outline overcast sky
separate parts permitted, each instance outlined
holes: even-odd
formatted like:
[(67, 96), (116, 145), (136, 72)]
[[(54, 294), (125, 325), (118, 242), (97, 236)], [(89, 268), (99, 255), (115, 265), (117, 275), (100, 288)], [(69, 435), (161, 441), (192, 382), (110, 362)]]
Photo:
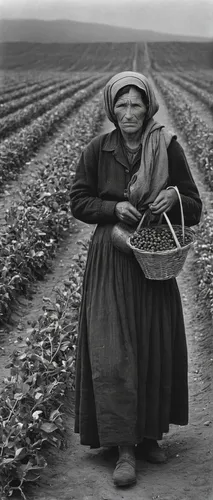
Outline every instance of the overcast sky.
[(0, 18), (23, 18), (52, 19), (69, 19), (88, 22), (94, 22), (124, 26), (141, 29), (150, 29), (164, 32), (196, 35), (213, 37), (213, 0), (0, 0)]

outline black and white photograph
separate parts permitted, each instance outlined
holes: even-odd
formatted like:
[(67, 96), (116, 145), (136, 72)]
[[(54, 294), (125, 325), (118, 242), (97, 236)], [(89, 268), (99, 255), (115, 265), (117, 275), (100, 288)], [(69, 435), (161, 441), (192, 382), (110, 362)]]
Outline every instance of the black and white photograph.
[(0, 500), (213, 500), (213, 0), (36, 0), (0, 0)]

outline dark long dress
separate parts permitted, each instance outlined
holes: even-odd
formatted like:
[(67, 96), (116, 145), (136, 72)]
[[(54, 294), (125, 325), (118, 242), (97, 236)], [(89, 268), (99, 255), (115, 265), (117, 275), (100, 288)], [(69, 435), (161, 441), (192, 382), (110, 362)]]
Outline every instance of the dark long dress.
[[(97, 225), (89, 250), (83, 286), (83, 294), (80, 315), (76, 373), (76, 408), (75, 431), (80, 433), (81, 443), (93, 447), (132, 444), (140, 443), (144, 437), (161, 439), (164, 432), (168, 432), (170, 423), (185, 425), (188, 420), (187, 349), (181, 301), (176, 280), (156, 281), (146, 279), (134, 256), (124, 254), (113, 246), (111, 240), (111, 228), (118, 221), (114, 211), (116, 202), (126, 200), (126, 189), (131, 176), (139, 169), (140, 155), (136, 159), (131, 170), (126, 156), (121, 145), (119, 132), (116, 130), (93, 139), (82, 154), (71, 193), (71, 203), (73, 215), (80, 220)], [(170, 185), (177, 185), (182, 197), (186, 225), (194, 225), (199, 222), (201, 211), (201, 201), (182, 149), (177, 141), (173, 139), (168, 149)], [(180, 223), (179, 209), (177, 205), (169, 212), (170, 220), (174, 223)]]

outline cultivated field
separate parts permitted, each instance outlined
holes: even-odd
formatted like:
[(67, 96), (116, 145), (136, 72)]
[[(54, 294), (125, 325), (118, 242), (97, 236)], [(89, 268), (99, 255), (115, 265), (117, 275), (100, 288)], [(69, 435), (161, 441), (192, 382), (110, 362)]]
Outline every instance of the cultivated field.
[[(78, 316), (81, 294), (82, 279), (91, 227), (75, 222), (70, 211), (69, 193), (77, 162), (83, 148), (102, 129), (105, 118), (103, 107), (103, 87), (112, 75), (121, 70), (138, 70), (149, 76), (156, 90), (166, 124), (174, 129), (185, 150), (204, 203), (202, 222), (196, 230), (195, 249), (180, 279), (180, 287), (186, 300), (184, 305), (189, 334), (191, 400), (195, 430), (173, 433), (167, 442), (168, 448), (174, 446), (176, 453), (171, 452), (171, 469), (164, 467), (159, 472), (152, 468), (154, 480), (146, 472), (144, 499), (177, 500), (210, 500), (211, 488), (211, 468), (212, 418), (210, 409), (212, 368), (213, 270), (213, 75), (212, 47), (209, 43), (198, 44), (174, 43), (125, 44), (3, 44), (1, 48), (0, 75), (0, 271), (0, 309), (1, 369), (0, 420), (1, 476), (2, 500), (14, 493), (31, 500), (100, 499), (112, 500), (122, 498), (108, 488), (109, 476), (103, 476), (105, 496), (96, 476), (87, 491), (73, 475), (69, 481), (69, 468), (73, 468), (77, 477), (84, 459), (87, 482), (91, 474), (91, 464), (85, 454), (80, 456), (76, 442), (72, 444), (78, 465), (74, 465), (71, 448), (66, 454), (67, 468), (63, 473), (63, 451), (57, 452), (60, 464), (47, 450), (47, 443), (60, 448), (63, 442), (66, 423), (63, 418), (65, 394), (73, 389)], [(47, 466), (47, 481), (42, 471), (46, 466), (48, 456), (59, 484), (56, 484)], [(95, 455), (94, 461), (102, 478), (104, 467), (103, 456)], [(41, 490), (26, 486), (41, 475)], [(131, 500), (141, 499), (141, 491), (136, 489)], [(59, 481), (65, 473), (66, 487)], [(68, 430), (69, 443), (73, 441), (72, 433)], [(182, 455), (182, 464), (177, 458)]]
[(86, 43), (78, 44), (29, 44), (23, 43), (13, 44), (7, 43), (2, 45), (2, 68), (11, 70), (15, 69), (15, 71), (24, 69), (31, 70), (37, 70), (78, 71), (96, 71), (119, 70), (124, 64), (124, 67), (131, 70), (133, 57), (135, 52), (135, 43), (128, 43), (118, 44), (109, 42), (101, 44), (95, 43), (90, 44)]

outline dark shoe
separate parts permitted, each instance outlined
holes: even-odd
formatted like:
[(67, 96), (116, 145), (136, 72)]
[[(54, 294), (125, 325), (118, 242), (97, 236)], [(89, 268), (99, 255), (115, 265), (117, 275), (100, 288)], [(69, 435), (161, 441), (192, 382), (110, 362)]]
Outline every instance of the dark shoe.
[(149, 439), (145, 438), (142, 443), (138, 444), (136, 450), (136, 457), (139, 458), (143, 458), (148, 461), (155, 464), (161, 464), (166, 462), (167, 458), (165, 452), (161, 449), (156, 440)]
[(116, 466), (113, 475), (113, 480), (115, 485), (118, 486), (128, 486), (132, 485), (136, 483), (136, 473), (135, 462), (134, 458), (130, 457), (122, 457), (117, 461)]

